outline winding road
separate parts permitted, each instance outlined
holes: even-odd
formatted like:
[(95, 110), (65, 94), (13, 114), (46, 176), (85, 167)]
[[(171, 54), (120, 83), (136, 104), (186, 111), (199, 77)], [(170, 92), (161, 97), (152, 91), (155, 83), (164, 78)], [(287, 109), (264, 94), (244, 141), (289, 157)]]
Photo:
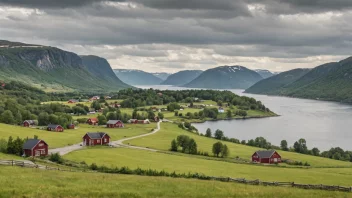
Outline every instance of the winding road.
[[(157, 133), (160, 129), (160, 125), (161, 121), (157, 123), (157, 128), (155, 129), (150, 133), (140, 135), (132, 137), (126, 138), (111, 142), (110, 145), (114, 147), (125, 147), (135, 149), (146, 150), (155, 152), (158, 150), (143, 147), (133, 146), (126, 144), (122, 143), (125, 141), (143, 137), (151, 135)], [(73, 145), (60, 148), (50, 149), (49, 149), (48, 153), (51, 154), (58, 153), (62, 156), (74, 151), (84, 148), (82, 145), (82, 143), (78, 143)]]

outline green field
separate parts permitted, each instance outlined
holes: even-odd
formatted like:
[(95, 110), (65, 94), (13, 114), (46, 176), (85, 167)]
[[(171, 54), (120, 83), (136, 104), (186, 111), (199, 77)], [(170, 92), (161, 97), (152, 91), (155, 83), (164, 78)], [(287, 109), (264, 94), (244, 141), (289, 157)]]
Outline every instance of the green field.
[(196, 158), (189, 155), (181, 156), (169, 154), (123, 148), (92, 148), (88, 149), (75, 151), (65, 156), (65, 159), (78, 162), (84, 161), (88, 164), (95, 163), (99, 165), (105, 165), (109, 167), (120, 167), (127, 166), (134, 169), (136, 168), (149, 169), (164, 170), (168, 172), (186, 173), (190, 172), (195, 173), (202, 173), (211, 176), (221, 176), (239, 178), (244, 178), (253, 180), (258, 179), (266, 181), (279, 181), (315, 184), (345, 185), (346, 186), (350, 185), (351, 175), (352, 169), (346, 168), (336, 169), (336, 172), (330, 172), (329, 169), (322, 169), (318, 168), (314, 169), (288, 168), (242, 164), (233, 163)]
[(48, 143), (50, 149), (53, 148), (63, 147), (69, 145), (76, 144), (82, 142), (82, 138), (86, 132), (107, 132), (111, 136), (112, 140), (117, 140), (126, 137), (136, 136), (142, 134), (149, 133), (152, 129), (156, 128), (156, 123), (152, 123), (147, 125), (131, 124), (125, 124), (125, 128), (106, 128), (97, 126), (93, 126), (85, 124), (78, 125), (78, 129), (66, 130), (62, 133), (54, 132), (50, 132), (45, 130), (41, 130), (33, 128), (29, 128), (18, 126), (8, 125), (4, 124), (0, 124), (0, 138), (8, 139), (10, 135), (14, 138), (18, 137), (23, 138), (27, 137), (32, 138), (36, 135)]
[(164, 198), (181, 197), (193, 198), (200, 197), (254, 197), (273, 198), (290, 197), (294, 198), (309, 197), (350, 197), (349, 193), (322, 191), (297, 189), (282, 187), (273, 187), (255, 186), (232, 183), (227, 183), (215, 181), (205, 181), (189, 179), (178, 179), (162, 177), (151, 177), (127, 175), (119, 175), (95, 173), (63, 172), (14, 167), (8, 167), (2, 166), (0, 169), (0, 196), (5, 198), (10, 197), (23, 197), (52, 198), (61, 197), (108, 197), (127, 198), (160, 197)]
[[(166, 151), (170, 149), (171, 141), (179, 135), (187, 135), (195, 139), (198, 146), (198, 150), (205, 152), (212, 153), (212, 145), (219, 140), (201, 136), (181, 129), (177, 125), (170, 123), (165, 123), (165, 122), (161, 124), (161, 129), (158, 133), (148, 136), (124, 142), (133, 145), (147, 147)], [(348, 166), (352, 168), (352, 164), (349, 162), (340, 161), (331, 159), (300, 154), (292, 152), (279, 151), (282, 158), (287, 159), (298, 161), (307, 162), (312, 166)], [(238, 157), (249, 160), (254, 152), (261, 149), (244, 145), (227, 142), (223, 142), (227, 145), (230, 150), (230, 158)]]

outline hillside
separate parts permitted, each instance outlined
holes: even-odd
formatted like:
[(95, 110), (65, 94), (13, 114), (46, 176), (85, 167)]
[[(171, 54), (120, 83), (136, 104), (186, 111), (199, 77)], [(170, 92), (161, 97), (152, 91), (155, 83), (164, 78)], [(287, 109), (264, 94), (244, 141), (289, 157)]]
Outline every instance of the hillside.
[[(299, 72), (298, 70), (293, 70), (279, 74), (279, 75), (269, 78), (258, 83), (245, 91), (248, 93), (268, 94), (279, 95), (302, 98), (315, 99), (341, 102), (352, 103), (352, 57), (347, 58), (347, 59), (337, 62), (326, 63), (311, 70), (307, 70)], [(288, 79), (283, 78), (288, 74), (293, 74), (294, 76)]]
[(265, 79), (273, 76), (274, 74), (268, 70), (259, 69), (255, 69), (257, 70), (253, 70), (255, 71), (263, 78)]
[(114, 72), (118, 78), (122, 80), (124, 82), (130, 85), (156, 85), (160, 84), (163, 80), (150, 73), (145, 72), (140, 70), (136, 70), (120, 69), (114, 69)]
[(196, 88), (202, 88), (223, 89), (245, 89), (249, 87), (259, 81), (263, 79), (258, 73), (245, 67), (241, 66), (222, 66), (220, 67), (213, 68), (205, 71), (198, 77), (189, 83), (184, 85), (185, 87)]
[(159, 72), (155, 73), (152, 73), (153, 75), (163, 80), (163, 81), (167, 79), (171, 74), (171, 73), (162, 72), (158, 73)]
[(284, 89), (282, 94), (287, 96), (324, 100), (352, 103), (352, 57), (346, 59), (339, 62), (328, 63), (317, 67), (312, 70), (304, 76)]
[(279, 95), (281, 91), (282, 88), (294, 82), (309, 72), (309, 69), (296, 69), (285, 72), (284, 72), (258, 82), (249, 88), (244, 92), (248, 93), (261, 94), (275, 95)]
[(166, 80), (161, 83), (163, 85), (168, 85), (181, 86), (190, 82), (199, 76), (203, 71), (199, 70), (183, 70), (185, 71), (180, 71), (176, 73), (169, 76)]
[(109, 72), (106, 67), (100, 74), (94, 72), (98, 71), (91, 68), (93, 67), (86, 67), (83, 63), (82, 59), (75, 53), (69, 52), (53, 47), (29, 45), (18, 43), (14, 43), (7, 41), (2, 41), (2, 47), (0, 47), (0, 79), (8, 81), (11, 80), (17, 80), (34, 86), (47, 91), (74, 91), (72, 90), (89, 91), (116, 90), (128, 87), (129, 86), (116, 79), (112, 82), (111, 80), (106, 80), (105, 77)]

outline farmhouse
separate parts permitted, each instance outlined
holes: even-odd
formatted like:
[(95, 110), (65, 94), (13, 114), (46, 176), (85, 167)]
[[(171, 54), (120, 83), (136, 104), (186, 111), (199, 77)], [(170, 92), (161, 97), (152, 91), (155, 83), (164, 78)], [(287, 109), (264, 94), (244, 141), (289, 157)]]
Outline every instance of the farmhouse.
[(128, 120), (128, 123), (133, 124), (137, 124), (138, 122), (138, 120), (136, 119), (132, 119)]
[(60, 125), (49, 124), (47, 127), (48, 132), (49, 131), (62, 132), (64, 131), (64, 128)]
[(146, 120), (138, 120), (137, 123), (140, 124), (150, 124), (150, 123), (149, 119), (144, 119)]
[(96, 118), (89, 118), (86, 122), (87, 124), (92, 125), (97, 125), (98, 123), (98, 119)]
[(83, 137), (83, 145), (87, 146), (102, 145), (106, 145), (110, 143), (110, 137), (107, 133), (101, 132), (87, 132)]
[(101, 98), (98, 96), (94, 96), (89, 100), (99, 100)]
[(266, 163), (270, 164), (277, 163), (281, 163), (281, 156), (274, 150), (265, 150), (263, 151), (256, 151), (252, 156), (252, 162), (261, 163)]
[(79, 102), (79, 101), (75, 99), (71, 99), (67, 101), (69, 102), (67, 103), (75, 103)]
[(24, 143), (23, 148), (23, 152), (25, 156), (31, 156), (33, 157), (44, 156), (48, 155), (48, 145), (45, 141), (36, 139), (29, 139)]
[(220, 107), (219, 106), (218, 112), (220, 113), (224, 113), (224, 108)]
[(67, 127), (67, 129), (75, 129), (75, 125), (73, 124), (68, 124)]
[(124, 126), (123, 122), (119, 120), (109, 120), (107, 123), (107, 127), (110, 128), (123, 128)]
[(35, 125), (35, 121), (33, 120), (26, 120), (23, 122), (23, 126), (26, 127), (34, 126)]

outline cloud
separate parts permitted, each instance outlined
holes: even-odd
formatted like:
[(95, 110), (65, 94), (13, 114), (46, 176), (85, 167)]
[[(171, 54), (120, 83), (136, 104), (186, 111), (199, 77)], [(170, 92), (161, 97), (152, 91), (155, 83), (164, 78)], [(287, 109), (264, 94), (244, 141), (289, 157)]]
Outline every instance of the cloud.
[(313, 67), (325, 61), (336, 61), (349, 55), (352, 44), (351, 26), (352, 14), (350, 1), (337, 0), (335, 5), (328, 1), (316, 0), (312, 4), (307, 1), (271, 0), (242, 0), (238, 1), (228, 0), (213, 1), (203, 0), (174, 1), (148, 0), (109, 1), (87, 0), (82, 1), (20, 0), (0, 0), (0, 31), (1, 39), (46, 45), (55, 46), (84, 55), (89, 54), (97, 55), (107, 58), (114, 68), (132, 68), (150, 71), (176, 71), (182, 69), (205, 69), (222, 65), (242, 65), (252, 68), (264, 68), (281, 71), (298, 67)]

